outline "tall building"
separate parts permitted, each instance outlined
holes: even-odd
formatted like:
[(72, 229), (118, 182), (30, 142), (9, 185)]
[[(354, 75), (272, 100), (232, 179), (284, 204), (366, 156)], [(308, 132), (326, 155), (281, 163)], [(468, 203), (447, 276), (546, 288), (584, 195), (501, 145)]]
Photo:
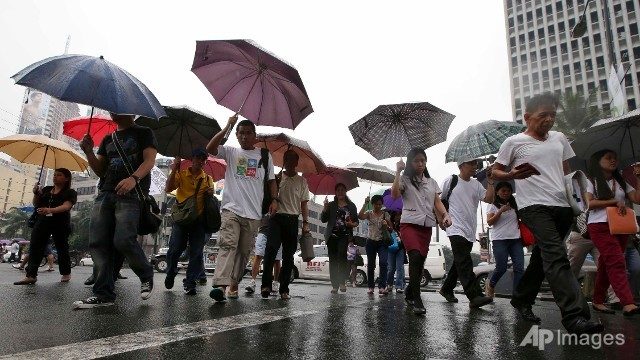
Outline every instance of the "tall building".
[[(571, 93), (594, 94), (594, 106), (604, 110), (609, 110), (611, 101), (607, 83), (612, 63), (621, 64), (625, 74), (623, 91), (628, 111), (640, 107), (640, 38), (638, 34), (638, 23), (640, 23), (640, 0), (505, 0), (504, 5), (509, 53), (513, 119), (517, 121), (523, 121), (522, 109), (527, 100), (533, 95), (548, 91), (558, 94)], [(571, 39), (571, 31), (586, 9), (586, 33), (578, 39)], [(605, 18), (605, 13), (609, 14), (612, 41), (608, 43), (607, 28)], [(603, 3), (607, 4), (607, 9), (603, 8)]]
[(32, 205), (33, 194), (32, 190), (35, 183), (35, 179), (22, 171), (22, 167), (13, 164), (3, 159), (0, 159), (0, 214), (7, 212), (12, 208), (19, 208)]

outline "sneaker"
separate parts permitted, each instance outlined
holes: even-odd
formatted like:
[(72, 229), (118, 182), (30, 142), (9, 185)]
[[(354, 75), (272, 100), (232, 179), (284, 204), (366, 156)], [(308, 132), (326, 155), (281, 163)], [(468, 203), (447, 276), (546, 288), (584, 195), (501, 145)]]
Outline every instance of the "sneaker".
[(217, 287), (213, 287), (210, 292), (209, 295), (211, 298), (217, 302), (224, 302), (227, 300), (225, 296), (225, 293), (222, 288)]
[(263, 300), (268, 300), (272, 291), (271, 290), (271, 289), (266, 288), (262, 288), (261, 291), (261, 296)]
[(113, 301), (107, 301), (98, 299), (100, 298), (94, 297), (90, 297), (88, 298), (83, 300), (77, 301), (73, 303), (74, 309), (88, 309), (98, 307), (103, 307), (115, 305)]
[(486, 296), (477, 296), (470, 300), (469, 307), (472, 308), (479, 308), (485, 305), (489, 304), (493, 302), (493, 298)]
[(245, 287), (245, 291), (250, 294), (251, 294), (255, 293), (256, 281), (255, 279), (251, 279), (249, 282), (249, 284)]
[(24, 270), (24, 267), (23, 267), (18, 264), (12, 264), (12, 267), (15, 269), (20, 270)]
[(166, 289), (172, 289), (174, 285), (174, 280), (176, 279), (172, 276), (167, 275), (165, 278), (164, 283)]
[(277, 296), (279, 292), (279, 285), (280, 285), (278, 281), (273, 281), (272, 285), (272, 289), (270, 295), (273, 296)]
[(457, 303), (458, 301), (453, 292), (449, 293), (450, 292), (446, 292), (441, 289), (439, 290), (439, 294), (443, 296), (447, 301), (448, 302), (453, 303)]
[(92, 275), (84, 281), (84, 285), (85, 285), (89, 286), (94, 285), (95, 281), (94, 276)]
[(143, 300), (147, 300), (150, 296), (152, 292), (153, 288), (153, 280), (149, 280), (147, 281), (142, 283), (141, 286), (141, 297)]
[(284, 294), (280, 294), (281, 300), (290, 300), (291, 298), (291, 296), (287, 293), (282, 293)]
[(404, 293), (404, 289), (400, 288), (396, 288), (396, 293), (400, 294)]
[(393, 285), (388, 285), (386, 288), (387, 293), (391, 293), (393, 290)]
[(184, 288), (184, 291), (185, 295), (189, 295), (192, 296), (197, 294), (197, 292), (195, 288)]

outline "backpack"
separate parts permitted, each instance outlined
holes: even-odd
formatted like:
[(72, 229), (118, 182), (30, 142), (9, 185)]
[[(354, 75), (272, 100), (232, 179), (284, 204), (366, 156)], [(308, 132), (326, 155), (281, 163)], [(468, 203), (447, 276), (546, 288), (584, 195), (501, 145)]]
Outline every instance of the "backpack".
[(264, 180), (264, 194), (262, 202), (262, 215), (268, 214), (270, 205), (273, 199), (271, 195), (268, 178), (269, 177), (268, 162), (269, 154), (269, 150), (261, 147), (261, 158), (258, 166), (262, 165), (265, 171)]
[[(221, 219), (220, 204), (217, 198), (213, 195), (209, 196), (207, 193), (204, 200), (204, 225), (206, 233), (214, 233), (218, 232), (221, 226)], [(211, 178), (208, 176), (208, 181), (211, 187), (210, 182)]]
[(451, 195), (453, 190), (456, 186), (458, 182), (458, 176), (456, 175), (452, 175), (452, 179), (446, 197), (442, 198), (441, 199), (441, 200), (447, 211), (449, 211), (449, 199)]

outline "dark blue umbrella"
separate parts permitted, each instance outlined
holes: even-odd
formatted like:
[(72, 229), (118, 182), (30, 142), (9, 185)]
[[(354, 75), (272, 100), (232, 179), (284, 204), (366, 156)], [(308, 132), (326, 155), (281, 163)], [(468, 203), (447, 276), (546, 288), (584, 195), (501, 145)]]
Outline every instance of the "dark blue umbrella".
[(166, 116), (164, 109), (150, 90), (136, 78), (121, 68), (105, 60), (102, 56), (96, 57), (81, 55), (69, 55), (65, 54), (48, 58), (30, 65), (16, 74), (12, 77), (17, 84), (36, 89), (60, 100), (82, 104), (103, 109), (113, 113), (122, 114), (138, 115), (157, 119)]

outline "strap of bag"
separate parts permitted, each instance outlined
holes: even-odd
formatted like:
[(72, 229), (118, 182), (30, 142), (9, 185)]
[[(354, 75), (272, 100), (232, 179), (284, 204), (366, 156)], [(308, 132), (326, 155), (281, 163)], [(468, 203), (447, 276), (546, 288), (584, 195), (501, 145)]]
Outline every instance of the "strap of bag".
[(264, 148), (261, 148), (261, 157), (260, 162), (262, 165), (265, 171), (264, 181), (265, 185), (268, 181), (269, 173), (268, 168), (268, 164), (269, 150)]
[(446, 196), (443, 200), (449, 201), (449, 199), (451, 195), (453, 190), (456, 186), (458, 182), (458, 176), (454, 174), (453, 176), (452, 174), (452, 179), (450, 184), (449, 189)]
[[(130, 178), (134, 171), (124, 152), (118, 139), (115, 130), (112, 134), (112, 139), (118, 153), (124, 164), (126, 170)], [(138, 182), (136, 182), (135, 189), (139, 200), (141, 201), (145, 199), (144, 193)]]

